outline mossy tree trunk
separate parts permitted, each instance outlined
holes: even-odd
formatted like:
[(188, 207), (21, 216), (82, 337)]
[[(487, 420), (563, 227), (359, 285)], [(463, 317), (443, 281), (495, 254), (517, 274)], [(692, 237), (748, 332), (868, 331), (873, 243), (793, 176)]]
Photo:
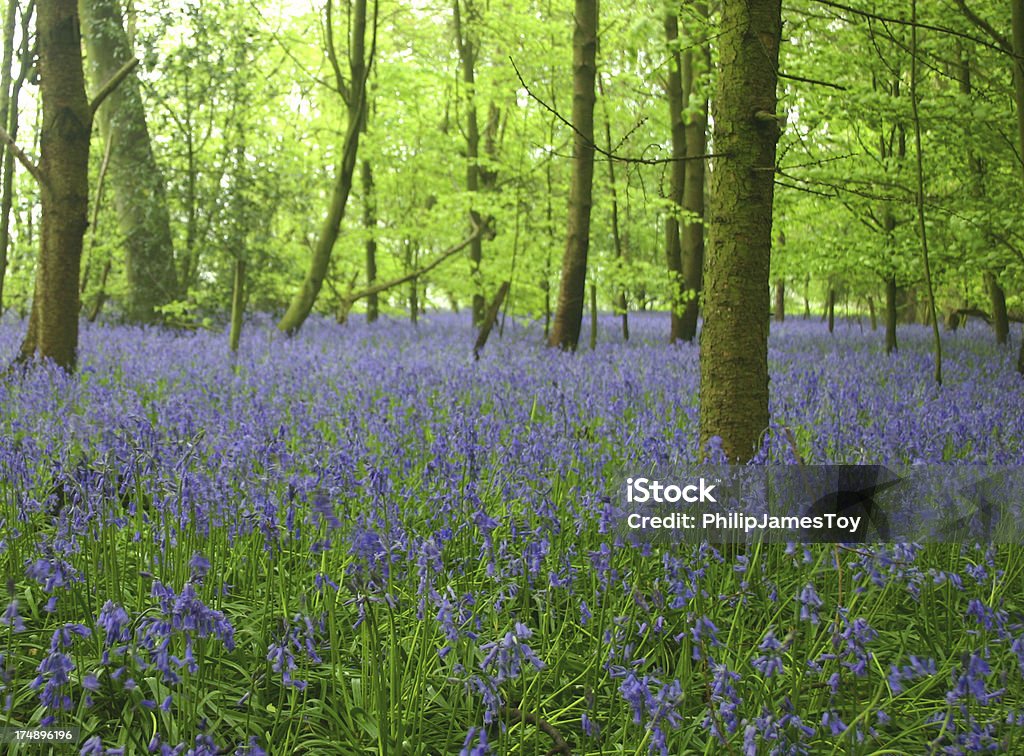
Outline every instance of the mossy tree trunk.
[[(160, 319), (158, 308), (174, 300), (179, 294), (164, 180), (153, 153), (139, 81), (135, 73), (129, 73), (96, 114), (101, 136), (111, 147), (108, 169), (120, 231), (124, 239), (128, 293), (123, 313), (130, 322), (151, 323)], [(82, 0), (80, 4), (82, 30), (89, 62), (89, 76), (93, 90), (98, 91), (134, 56), (125, 27), (120, 0)]]
[(715, 436), (720, 439), (723, 452), (730, 461), (747, 461), (756, 451), (762, 434), (769, 423), (767, 345), (769, 318), (769, 280), (775, 157), (780, 131), (777, 109), (777, 71), (781, 33), (781, 0), (724, 0), (721, 13), (720, 69), (714, 106), (714, 141), (717, 158), (712, 172), (711, 223), (705, 272), (704, 325), (701, 333), (700, 382), (700, 443), (703, 450)]
[(594, 119), (596, 59), (598, 12), (596, 0), (576, 0), (574, 19), (575, 26), (573, 38), (574, 60), (572, 121), (575, 127), (573, 160), (566, 242), (556, 315), (548, 343), (566, 350), (576, 351), (582, 323), (590, 231), (594, 161)]
[(51, 360), (66, 370), (74, 370), (78, 347), (79, 278), (84, 236), (87, 225), (88, 191), (88, 166), (92, 113), (85, 89), (77, 0), (51, 0), (39, 4), (37, 11), (37, 29), (42, 119), (40, 138), (40, 163), (35, 171), (40, 187), (41, 220), (40, 251), (36, 272), (34, 295), (28, 330), (20, 350), (19, 360), (24, 361), (36, 356)]
[[(374, 193), (374, 182), (371, 161), (363, 160), (361, 172), (363, 195), (363, 223), (367, 236), (365, 245), (367, 287), (372, 287), (377, 281), (376, 203)], [(372, 323), (379, 318), (379, 301), (377, 292), (367, 296), (367, 309), (366, 314), (367, 322)]]

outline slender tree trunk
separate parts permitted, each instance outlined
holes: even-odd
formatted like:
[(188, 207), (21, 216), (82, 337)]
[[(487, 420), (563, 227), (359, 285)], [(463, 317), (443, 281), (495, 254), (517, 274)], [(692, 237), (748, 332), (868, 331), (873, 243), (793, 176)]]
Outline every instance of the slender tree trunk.
[[(15, 14), (19, 3), (9, 0), (4, 30), (4, 53), (2, 79), (0, 83), (0, 97), (4, 97), (0, 113), (0, 125), (5, 125), (12, 140), (17, 139), (19, 128), (19, 103), (21, 90), (32, 68), (33, 52), (30, 33), (31, 8), (22, 10), (20, 29), (21, 35), (21, 48), (19, 52), (19, 74), (12, 84), (12, 74)], [(14, 196), (13, 187), (15, 160), (12, 149), (4, 149), (2, 161), (2, 187), (0, 191), (0, 315), (4, 310), (4, 286), (8, 264), (8, 256), (10, 244), (10, 219)]]
[(783, 279), (778, 279), (775, 284), (774, 318), (776, 322), (784, 322), (785, 318), (785, 285)]
[(590, 298), (590, 348), (592, 351), (596, 349), (598, 333), (598, 319), (597, 296), (597, 286), (592, 282), (589, 288)]
[[(623, 266), (628, 263), (622, 242), (620, 230), (619, 208), (615, 169), (615, 161), (607, 160), (611, 206), (611, 215), (614, 251), (616, 260)], [(621, 327), (624, 342), (629, 340), (629, 328), (627, 294), (624, 286), (616, 296), (615, 309), (621, 316)], [(605, 144), (607, 152), (611, 152), (614, 148), (611, 138), (610, 120), (604, 90), (602, 77), (598, 74), (597, 82), (601, 99), (604, 118)]]
[(890, 354), (898, 349), (896, 327), (897, 329), (897, 288), (895, 274), (891, 274), (885, 279), (886, 291), (886, 300), (885, 323), (886, 327), (885, 340), (886, 353)]
[[(353, 0), (349, 54), (349, 77), (346, 104), (348, 122), (340, 160), (329, 206), (316, 243), (309, 269), (303, 282), (278, 325), (279, 329), (289, 334), (297, 332), (310, 314), (321, 289), (328, 269), (333, 249), (339, 235), (354, 177), (359, 142), (367, 100), (367, 81), (375, 50), (377, 18), (377, 4), (374, 0), (372, 21), (367, 19), (367, 0)], [(372, 41), (368, 51), (366, 44), (368, 25)]]
[(714, 151), (726, 156), (716, 159), (712, 173), (712, 218), (705, 275), (704, 324), (701, 334), (700, 385), (700, 446), (703, 451), (716, 436), (727, 459), (746, 462), (756, 451), (769, 421), (767, 349), (774, 165), (780, 130), (777, 108), (777, 72), (781, 32), (781, 0), (722, 0), (719, 46), (722, 63), (714, 105)]
[[(697, 92), (694, 51), (689, 48), (682, 53), (682, 82), (685, 100), (691, 105), (695, 97), (701, 96), (701, 108), (690, 116), (685, 129), (686, 154), (689, 159), (685, 163), (685, 176), (682, 204), (684, 215), (681, 234), (682, 258), (682, 267), (686, 296), (685, 306), (681, 319), (681, 338), (691, 343), (697, 335), (700, 295), (702, 287), (705, 238), (704, 214), (705, 210), (705, 161), (697, 158), (706, 153), (709, 103), (707, 96)], [(705, 70), (711, 69), (710, 48), (706, 42), (701, 48), (700, 55)], [(707, 19), (707, 3), (700, 2), (694, 5), (694, 10), (701, 19)]]
[(665, 220), (665, 245), (669, 284), (671, 321), (670, 343), (683, 339), (682, 315), (686, 306), (688, 294), (684, 277), (680, 225), (680, 221), (686, 176), (686, 130), (683, 114), (684, 103), (682, 58), (679, 47), (677, 10), (674, 9), (665, 16), (664, 25), (669, 53), (669, 68), (666, 87), (668, 103), (672, 145), (670, 171), (669, 208)]
[[(369, 160), (362, 160), (363, 207), (363, 225), (368, 235), (365, 243), (367, 286), (372, 287), (376, 282), (377, 277), (376, 206), (374, 191), (374, 182), (371, 164)], [(377, 293), (373, 293), (367, 297), (367, 322), (372, 323), (378, 319), (379, 313), (379, 302)]]
[(869, 310), (870, 322), (871, 331), (877, 330), (877, 318), (875, 304), (873, 296), (869, 295), (867, 298), (867, 302)]
[(834, 332), (835, 310), (835, 300), (836, 298), (835, 289), (830, 285), (827, 292), (826, 309), (826, 314), (828, 326), (828, 330), (830, 334)]
[(229, 342), (230, 350), (233, 354), (238, 350), (243, 323), (246, 270), (246, 261), (240, 257), (235, 261), (235, 265), (231, 311), (231, 320)]
[[(157, 308), (174, 300), (178, 293), (168, 209), (163, 178), (153, 154), (138, 78), (132, 71), (98, 110), (97, 118), (103, 139), (112, 144), (109, 171), (119, 226), (125, 242), (128, 295), (125, 305), (125, 315), (132, 322), (150, 323), (159, 319)], [(134, 55), (128, 41), (119, 0), (80, 0), (82, 29), (89, 61), (89, 72), (93, 90), (98, 92)]]
[(36, 355), (51, 360), (69, 372), (74, 369), (77, 355), (79, 303), (79, 278), (84, 235), (87, 225), (88, 191), (88, 161), (92, 113), (85, 89), (77, 0), (50, 0), (39, 4), (37, 11), (37, 32), (39, 52), (40, 94), (43, 122), (40, 140), (41, 247), (36, 273), (35, 292), (28, 328), (18, 359), (27, 360)]
[(573, 38), (574, 60), (572, 120), (576, 130), (574, 137), (574, 155), (570, 191), (566, 246), (563, 262), (557, 313), (548, 343), (566, 350), (576, 351), (582, 322), (590, 231), (594, 161), (594, 120), (596, 57), (598, 19), (597, 0), (575, 0), (575, 25)]
[[(462, 18), (462, 5), (466, 4), (467, 15), (471, 17), (475, 10), (472, 3), (467, 0), (454, 0), (453, 7), (456, 37), (463, 82), (465, 87), (466, 115), (466, 191), (472, 195), (480, 191), (480, 135), (476, 102), (475, 82), (476, 46)], [(483, 293), (480, 268), (482, 260), (482, 237), (477, 235), (470, 248), (471, 273), (475, 289), (472, 298), (472, 314), (474, 326), (479, 327), (484, 317), (485, 299)], [(474, 227), (480, 227), (482, 220), (476, 208), (470, 208), (470, 218)]]
[(804, 305), (804, 320), (810, 319), (811, 315), (811, 311), (809, 301), (809, 293), (810, 277), (808, 274), (805, 278), (805, 283), (803, 295)]
[[(1024, 0), (1012, 0), (1011, 4), (1012, 12), (1012, 42), (1014, 58), (1013, 74), (1014, 90), (1014, 98), (1017, 118), (1018, 134), (1018, 153), (1021, 157), (1021, 168), (1024, 172)], [(1022, 337), (1018, 355), (1017, 368), (1019, 373), (1024, 374), (1024, 327), (1022, 327)]]

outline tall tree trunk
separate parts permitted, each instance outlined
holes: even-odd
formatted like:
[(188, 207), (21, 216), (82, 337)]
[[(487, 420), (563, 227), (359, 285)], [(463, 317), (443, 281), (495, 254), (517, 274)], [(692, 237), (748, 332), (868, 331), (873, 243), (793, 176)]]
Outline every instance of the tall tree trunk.
[(685, 309), (688, 295), (684, 278), (680, 226), (681, 211), (686, 177), (686, 129), (683, 116), (684, 100), (681, 53), (679, 48), (677, 11), (674, 9), (665, 16), (664, 25), (669, 54), (669, 68), (666, 86), (669, 111), (673, 161), (670, 165), (669, 209), (665, 219), (665, 250), (669, 281), (669, 295), (671, 318), (670, 343), (683, 339), (682, 315)]
[[(702, 288), (705, 236), (704, 216), (705, 204), (705, 161), (698, 158), (706, 153), (709, 102), (706, 95), (700, 94), (701, 108), (690, 116), (685, 129), (686, 154), (689, 159), (685, 163), (685, 177), (682, 205), (684, 213), (681, 236), (683, 277), (686, 290), (685, 308), (681, 320), (681, 338), (686, 341), (693, 341), (697, 334), (700, 294)], [(692, 105), (693, 99), (698, 96), (694, 60), (694, 51), (689, 48), (682, 53), (682, 82), (685, 100)], [(700, 51), (704, 69), (710, 71), (711, 64), (709, 43), (704, 43)], [(694, 4), (694, 10), (701, 19), (707, 19), (707, 4), (702, 2)]]
[[(103, 140), (112, 144), (109, 171), (120, 230), (125, 242), (128, 295), (125, 304), (125, 315), (131, 322), (150, 323), (159, 319), (157, 308), (174, 300), (178, 293), (169, 216), (163, 178), (153, 154), (138, 78), (133, 71), (127, 76), (96, 114)], [(80, 0), (82, 30), (88, 55), (91, 86), (97, 92), (134, 56), (128, 41), (119, 0)]]
[[(1017, 118), (1018, 134), (1018, 153), (1021, 157), (1021, 168), (1024, 172), (1024, 0), (1012, 0), (1012, 48), (1014, 56), (1013, 76), (1014, 86), (1014, 98)], [(1024, 331), (1022, 335), (1017, 364), (1018, 371), (1024, 375)]]
[(885, 319), (886, 332), (885, 335), (885, 343), (886, 353), (890, 354), (898, 349), (896, 328), (897, 324), (897, 287), (895, 274), (890, 274), (885, 280), (886, 291), (885, 304), (886, 302)]
[[(622, 242), (620, 227), (618, 196), (616, 182), (615, 161), (607, 160), (610, 193), (612, 230), (615, 259), (623, 266), (628, 262)], [(615, 310), (621, 315), (621, 327), (624, 342), (629, 340), (629, 328), (627, 294), (624, 286), (615, 297)], [(604, 90), (602, 77), (598, 74), (597, 82), (602, 104), (604, 119), (605, 143), (606, 151), (611, 152), (614, 148), (611, 138), (610, 120)]]
[(777, 279), (775, 285), (774, 316), (775, 322), (784, 322), (785, 318), (785, 285), (783, 279)]
[[(472, 195), (480, 191), (480, 135), (476, 102), (475, 82), (476, 46), (462, 17), (462, 5), (466, 3), (466, 14), (469, 18), (477, 11), (469, 0), (454, 0), (453, 9), (456, 39), (463, 82), (465, 87), (466, 115), (466, 191)], [(471, 272), (474, 288), (472, 299), (472, 316), (474, 326), (480, 327), (485, 314), (485, 298), (483, 293), (480, 268), (482, 260), (482, 236), (477, 234), (470, 247)], [(480, 228), (482, 220), (478, 211), (471, 207), (470, 218), (474, 228)]]
[(570, 191), (566, 247), (564, 255), (556, 317), (549, 338), (549, 345), (572, 351), (577, 348), (582, 322), (590, 231), (594, 161), (594, 120), (596, 57), (598, 18), (597, 0), (575, 0), (573, 47), (574, 51), (573, 97), (572, 118), (575, 127), (574, 142), (574, 153)]
[(835, 304), (836, 296), (834, 287), (830, 284), (827, 292), (826, 307), (826, 314), (828, 326), (828, 330), (830, 334), (834, 332), (835, 310)]
[(869, 310), (870, 324), (871, 330), (874, 331), (877, 329), (877, 319), (875, 303), (873, 296), (868, 295), (867, 302)]
[[(34, 4), (22, 10), (20, 29), (21, 43), (18, 77), (12, 81), (15, 14), (19, 3), (9, 0), (4, 29), (4, 52), (2, 76), (0, 83), (0, 95), (3, 99), (0, 109), (0, 125), (5, 126), (13, 141), (17, 138), (19, 127), (19, 103), (21, 90), (32, 68), (33, 51), (30, 34), (30, 22)], [(2, 154), (2, 187), (0, 191), (0, 315), (4, 310), (3, 298), (10, 243), (10, 219), (14, 196), (13, 185), (15, 159), (13, 150), (6, 148)]]
[(231, 353), (237, 352), (239, 346), (241, 333), (243, 324), (246, 268), (246, 260), (240, 256), (235, 262), (235, 266), (231, 310), (231, 319), (229, 345)]
[[(367, 234), (365, 246), (367, 286), (372, 287), (376, 282), (377, 277), (376, 204), (374, 193), (374, 182), (371, 164), (369, 160), (363, 160), (361, 173), (363, 193), (363, 224)], [(379, 318), (379, 305), (378, 294), (374, 293), (367, 297), (367, 323), (373, 323)]]
[(781, 32), (781, 0), (723, 0), (719, 42), (722, 65), (714, 105), (714, 151), (725, 156), (717, 159), (712, 172), (712, 218), (705, 275), (704, 324), (701, 335), (700, 384), (700, 446), (702, 450), (717, 436), (727, 460), (746, 461), (754, 454), (769, 421), (767, 349), (774, 165), (780, 128), (777, 112), (777, 72)]
[(41, 237), (39, 261), (36, 270), (35, 291), (28, 331), (21, 347), (19, 359), (24, 361), (38, 355), (70, 371), (75, 368), (78, 340), (79, 278), (84, 235), (87, 225), (88, 189), (88, 162), (92, 112), (85, 90), (77, 0), (50, 0), (39, 4), (37, 11), (37, 32), (39, 53), (40, 93), (43, 121), (40, 138), (40, 163), (38, 167), (41, 207)]
[[(367, 0), (353, 0), (349, 53), (349, 79), (344, 91), (348, 122), (340, 160), (328, 210), (321, 227), (307, 274), (278, 325), (279, 329), (289, 334), (296, 333), (310, 314), (321, 289), (328, 269), (333, 249), (339, 235), (354, 177), (359, 141), (367, 99), (367, 81), (375, 52), (378, 3), (374, 0), (372, 21), (367, 19)], [(331, 2), (327, 3), (327, 25), (331, 27)], [(372, 43), (367, 51), (366, 38), (368, 24)], [(328, 41), (329, 55), (334, 58), (333, 43)], [(338, 67), (336, 74), (340, 84), (341, 75)]]

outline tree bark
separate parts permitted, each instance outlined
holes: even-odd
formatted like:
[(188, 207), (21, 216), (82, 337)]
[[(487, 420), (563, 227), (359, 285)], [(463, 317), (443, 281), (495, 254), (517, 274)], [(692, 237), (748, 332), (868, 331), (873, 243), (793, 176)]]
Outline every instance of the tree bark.
[(240, 257), (235, 262), (235, 267), (232, 298), (229, 344), (230, 350), (233, 354), (238, 350), (243, 323), (244, 309), (244, 294), (246, 271), (246, 261)]
[[(310, 314), (322, 287), (345, 212), (353, 181), (359, 142), (366, 102), (366, 85), (375, 50), (377, 18), (377, 4), (374, 0), (373, 17), (368, 25), (367, 12), (367, 0), (354, 0), (352, 12), (349, 52), (349, 80), (344, 95), (348, 119), (347, 128), (330, 203), (315, 246), (309, 269), (303, 282), (278, 325), (279, 329), (289, 334), (295, 334)], [(368, 51), (365, 43), (369, 24), (372, 42)], [(330, 24), (330, 1), (327, 6), (328, 24)], [(329, 54), (333, 57), (333, 47)]]
[(701, 333), (700, 422), (700, 447), (705, 451), (714, 437), (720, 438), (722, 450), (729, 461), (747, 461), (755, 452), (769, 421), (767, 349), (774, 165), (780, 129), (777, 113), (777, 71), (781, 33), (781, 0), (724, 0), (722, 6), (720, 48), (721, 66), (714, 106), (714, 141), (717, 157), (712, 172), (712, 215), (705, 275), (704, 326)]
[[(1015, 109), (1016, 109), (1018, 132), (1018, 153), (1021, 157), (1021, 168), (1024, 172), (1024, 0), (1012, 0), (1012, 41), (1014, 60), (1013, 72)], [(1024, 375), (1024, 333), (1023, 331), (1018, 355), (1017, 366), (1018, 372)]]
[(564, 254), (557, 311), (548, 344), (565, 350), (576, 351), (582, 322), (589, 242), (594, 164), (594, 119), (596, 59), (598, 13), (596, 0), (575, 0), (573, 47), (574, 51), (573, 95), (574, 153), (570, 191), (566, 248)]
[[(610, 194), (612, 231), (615, 259), (622, 265), (628, 263), (621, 237), (620, 228), (618, 196), (616, 183), (615, 160), (607, 160)], [(623, 286), (615, 297), (615, 311), (620, 314), (623, 340), (629, 341), (629, 333), (628, 307), (626, 290)], [(598, 74), (597, 82), (603, 108), (606, 151), (611, 152), (614, 148), (611, 138), (610, 120), (604, 90), (602, 77)]]
[(77, 358), (79, 302), (79, 278), (84, 235), (87, 225), (88, 191), (88, 162), (92, 112), (85, 90), (77, 0), (51, 0), (40, 4), (37, 10), (37, 32), (39, 51), (40, 93), (43, 122), (40, 137), (40, 162), (39, 166), (41, 213), (40, 255), (36, 271), (35, 290), (28, 330), (20, 350), (19, 361), (25, 361), (37, 356), (51, 360), (65, 370), (73, 371)]
[(686, 175), (686, 130), (683, 114), (682, 56), (679, 48), (677, 11), (673, 10), (665, 16), (664, 25), (669, 54), (669, 69), (666, 85), (672, 148), (671, 152), (669, 201), (671, 205), (665, 218), (665, 250), (669, 282), (669, 298), (671, 318), (670, 333), (670, 344), (683, 339), (682, 316), (686, 306), (688, 294), (683, 274), (683, 269), (680, 222)]
[(504, 281), (499, 288), (480, 328), (477, 339), (474, 345), (474, 359), (478, 360), (481, 352), (485, 346), (489, 337), (510, 287), (510, 281)]
[[(363, 160), (361, 173), (363, 193), (363, 225), (368, 235), (365, 244), (367, 287), (373, 287), (377, 278), (376, 208), (372, 167), (369, 160)], [(379, 303), (377, 291), (367, 295), (367, 308), (366, 317), (368, 324), (377, 321), (379, 314)]]
[[(472, 16), (476, 11), (468, 0), (454, 0), (453, 11), (456, 39), (463, 82), (465, 87), (466, 117), (466, 191), (472, 195), (480, 191), (480, 136), (475, 87), (475, 69), (477, 49), (462, 18), (462, 6), (465, 2), (467, 15)], [(470, 247), (471, 276), (475, 288), (472, 297), (472, 316), (474, 326), (480, 327), (484, 317), (485, 299), (483, 294), (480, 268), (482, 260), (482, 238), (477, 234)], [(482, 220), (478, 211), (471, 207), (469, 213), (472, 226), (477, 228), (481, 226)]]
[(834, 287), (830, 285), (827, 292), (826, 307), (826, 314), (828, 326), (828, 330), (830, 334), (834, 332), (835, 310), (835, 302), (836, 296)]
[(986, 271), (984, 278), (991, 304), (993, 326), (997, 344), (1004, 345), (1008, 342), (1009, 328), (1009, 323), (1004, 290), (993, 273)]
[(783, 279), (778, 279), (775, 284), (774, 316), (775, 322), (784, 322), (785, 318), (785, 285)]
[(897, 288), (895, 274), (891, 274), (885, 279), (886, 291), (886, 299), (885, 322), (886, 327), (885, 340), (886, 353), (890, 354), (898, 349), (896, 328), (897, 326)]
[[(160, 319), (157, 308), (174, 300), (178, 294), (169, 216), (163, 177), (154, 157), (137, 75), (133, 72), (128, 74), (96, 114), (101, 135), (112, 146), (109, 170), (118, 222), (125, 244), (128, 294), (124, 309), (126, 318), (131, 322), (150, 323)], [(92, 90), (99, 91), (134, 55), (126, 33), (119, 0), (81, 0), (82, 30), (87, 49)]]
[[(5, 18), (4, 41), (3, 80), (0, 84), (0, 96), (4, 97), (0, 113), (0, 125), (5, 125), (12, 140), (17, 139), (19, 128), (19, 103), (21, 90), (32, 68), (32, 51), (30, 31), (30, 23), (34, 4), (30, 4), (29, 8), (22, 10), (20, 29), (21, 35), (21, 48), (19, 52), (19, 74), (12, 84), (12, 73), (15, 11), (19, 8), (17, 3), (9, 0), (8, 14)], [(2, 187), (0, 191), (0, 315), (4, 310), (3, 298), (10, 243), (10, 218), (14, 196), (13, 185), (15, 162), (13, 150), (4, 148), (2, 162)]]
[(873, 296), (869, 295), (867, 298), (867, 302), (869, 310), (870, 322), (871, 330), (874, 331), (877, 329), (877, 318), (875, 304)]
[[(701, 94), (701, 108), (689, 116), (685, 130), (686, 155), (689, 159), (685, 163), (685, 175), (682, 205), (684, 213), (681, 236), (683, 278), (686, 291), (685, 305), (681, 319), (681, 339), (691, 342), (696, 338), (699, 312), (700, 294), (702, 288), (705, 239), (704, 215), (705, 209), (705, 161), (697, 158), (706, 153), (709, 103), (707, 96)], [(685, 101), (689, 104), (698, 96), (695, 80), (694, 51), (688, 48), (682, 54), (682, 82)], [(706, 71), (711, 68), (710, 47), (706, 42), (701, 48), (700, 52)], [(703, 19), (707, 19), (707, 4), (702, 2), (694, 4), (694, 12)]]

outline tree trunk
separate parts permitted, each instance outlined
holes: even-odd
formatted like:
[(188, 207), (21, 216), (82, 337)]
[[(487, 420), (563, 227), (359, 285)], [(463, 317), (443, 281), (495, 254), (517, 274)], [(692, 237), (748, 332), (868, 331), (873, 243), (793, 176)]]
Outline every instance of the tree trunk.
[(510, 281), (504, 281), (501, 285), (493, 300), (479, 331), (477, 339), (474, 345), (474, 359), (478, 360), (481, 352), (485, 346), (489, 337), (510, 287)]
[(871, 330), (874, 331), (877, 329), (877, 318), (875, 304), (873, 296), (869, 295), (867, 298), (868, 308), (869, 308), (870, 324)]
[(890, 354), (898, 349), (896, 328), (897, 326), (897, 288), (895, 275), (891, 274), (885, 279), (886, 289), (886, 300), (885, 323), (886, 327), (885, 340), (886, 353)]
[(805, 279), (805, 283), (803, 295), (804, 305), (804, 320), (810, 319), (811, 315), (811, 312), (809, 300), (809, 295), (810, 275), (808, 274)]
[[(704, 214), (705, 208), (705, 161), (697, 158), (706, 153), (707, 138), (706, 133), (709, 104), (707, 96), (701, 94), (701, 109), (690, 116), (685, 129), (686, 154), (689, 159), (685, 163), (685, 176), (682, 205), (685, 216), (682, 222), (681, 242), (682, 250), (682, 268), (686, 294), (685, 308), (681, 320), (681, 338), (691, 343), (697, 335), (700, 295), (702, 287), (705, 238)], [(693, 49), (687, 49), (682, 54), (682, 85), (686, 102), (690, 105), (698, 94), (695, 82), (696, 77)], [(710, 46), (705, 43), (700, 50), (705, 70), (711, 70)], [(694, 10), (701, 19), (707, 19), (707, 5), (703, 2), (694, 4)]]
[[(475, 10), (467, 0), (455, 0), (453, 7), (456, 39), (463, 82), (465, 86), (466, 116), (466, 191), (472, 195), (480, 191), (480, 174), (479, 157), (480, 135), (475, 93), (475, 68), (477, 49), (462, 19), (462, 3), (466, 3), (467, 15), (472, 16)], [(480, 326), (484, 317), (485, 299), (483, 294), (480, 268), (482, 260), (482, 237), (477, 235), (470, 248), (471, 274), (474, 286), (472, 298), (472, 314), (474, 326)], [(470, 217), (473, 227), (478, 228), (482, 221), (479, 213), (471, 207)]]
[(233, 354), (238, 350), (243, 323), (244, 307), (244, 293), (246, 270), (246, 261), (242, 258), (238, 258), (235, 262), (235, 267), (231, 311), (231, 320), (229, 342), (230, 350)]
[[(625, 265), (628, 261), (625, 256), (625, 252), (622, 242), (620, 229), (618, 195), (616, 183), (615, 160), (607, 160), (610, 193), (612, 232), (615, 258), (621, 265)], [(629, 338), (628, 303), (625, 286), (616, 295), (615, 306), (615, 311), (620, 314), (623, 340), (628, 342)], [(610, 120), (601, 76), (597, 75), (597, 82), (602, 104), (604, 117), (605, 145), (607, 151), (611, 152), (614, 148), (611, 138)]]
[(704, 451), (716, 436), (729, 461), (747, 461), (756, 451), (769, 420), (767, 349), (774, 165), (780, 129), (777, 113), (777, 71), (781, 31), (781, 0), (723, 0), (719, 44), (722, 63), (714, 105), (714, 151), (725, 156), (715, 160), (712, 173), (712, 215), (705, 280), (704, 325), (701, 335), (700, 384), (700, 447)]
[(576, 351), (582, 322), (590, 231), (594, 161), (594, 132), (593, 113), (595, 101), (595, 84), (598, 13), (596, 0), (575, 0), (574, 57), (572, 121), (575, 127), (573, 160), (566, 242), (556, 316), (548, 343), (564, 350)]
[[(374, 44), (366, 51), (367, 16), (367, 0), (355, 0), (352, 11), (349, 53), (349, 79), (346, 100), (347, 128), (330, 203), (315, 246), (309, 269), (303, 282), (278, 325), (279, 329), (289, 334), (297, 332), (310, 314), (322, 287), (345, 213), (348, 199), (352, 187), (360, 136), (366, 104), (366, 84), (374, 53)], [(377, 19), (376, 1), (371, 24), (371, 38), (375, 40)], [(331, 6), (328, 2), (328, 24)]]
[[(28, 57), (28, 38), (27, 17), (23, 16), (22, 33), (22, 53), (18, 81), (13, 80), (14, 45), (18, 3), (9, 0), (4, 21), (2, 70), (0, 74), (0, 126), (6, 128), (12, 139), (17, 139), (18, 123), (18, 102), (21, 88), (32, 60)], [(13, 185), (14, 157), (13, 150), (0, 143), (2, 174), (2, 188), (0, 192), (0, 314), (3, 313), (3, 293), (8, 261), (10, 212), (13, 204)]]
[(830, 334), (834, 332), (835, 311), (835, 301), (836, 297), (834, 288), (830, 285), (827, 292), (826, 309), (826, 313), (828, 326), (828, 330)]
[(785, 285), (783, 279), (778, 279), (775, 284), (774, 316), (775, 322), (784, 322), (785, 318)]
[[(371, 164), (369, 160), (363, 160), (362, 165), (363, 207), (363, 225), (368, 235), (365, 243), (367, 286), (372, 287), (376, 282), (377, 277), (376, 242), (376, 212), (374, 192), (374, 183)], [(377, 293), (373, 293), (367, 296), (367, 323), (373, 323), (379, 318), (379, 302)]]
[(991, 302), (992, 320), (997, 344), (1004, 345), (1008, 342), (1009, 328), (1009, 323), (1004, 290), (993, 273), (985, 272), (984, 278)]
[(39, 54), (40, 94), (43, 122), (40, 139), (40, 158), (41, 242), (29, 328), (20, 350), (19, 360), (24, 361), (36, 356), (51, 360), (69, 372), (75, 368), (78, 340), (79, 278), (84, 235), (87, 225), (88, 191), (88, 162), (92, 113), (85, 89), (77, 0), (51, 0), (39, 4), (36, 23)]
[[(1013, 0), (1011, 4), (1012, 12), (1012, 41), (1014, 60), (1013, 72), (1014, 90), (1014, 98), (1017, 118), (1018, 134), (1018, 154), (1024, 156), (1024, 0)], [(1018, 357), (1017, 368), (1020, 373), (1024, 375), (1024, 334), (1023, 332)], [(1024, 158), (1020, 166), (1024, 171)]]
[(598, 332), (597, 289), (595, 284), (591, 283), (590, 288), (590, 348), (592, 351), (596, 349)]
[[(101, 135), (112, 146), (109, 170), (119, 227), (125, 242), (128, 295), (125, 304), (125, 317), (131, 322), (152, 323), (160, 318), (157, 308), (174, 300), (178, 294), (169, 216), (163, 178), (154, 158), (138, 78), (134, 72), (128, 74), (96, 114)], [(128, 41), (119, 0), (81, 0), (82, 29), (89, 61), (89, 73), (93, 90), (98, 92), (134, 55)]]
[(682, 58), (679, 47), (677, 10), (673, 10), (665, 16), (664, 25), (669, 53), (669, 68), (666, 87), (669, 110), (672, 148), (671, 152), (669, 201), (670, 205), (665, 221), (665, 250), (669, 282), (669, 298), (671, 318), (670, 333), (670, 343), (683, 339), (682, 315), (686, 306), (688, 294), (683, 274), (680, 222), (686, 175), (686, 130), (683, 114)]

